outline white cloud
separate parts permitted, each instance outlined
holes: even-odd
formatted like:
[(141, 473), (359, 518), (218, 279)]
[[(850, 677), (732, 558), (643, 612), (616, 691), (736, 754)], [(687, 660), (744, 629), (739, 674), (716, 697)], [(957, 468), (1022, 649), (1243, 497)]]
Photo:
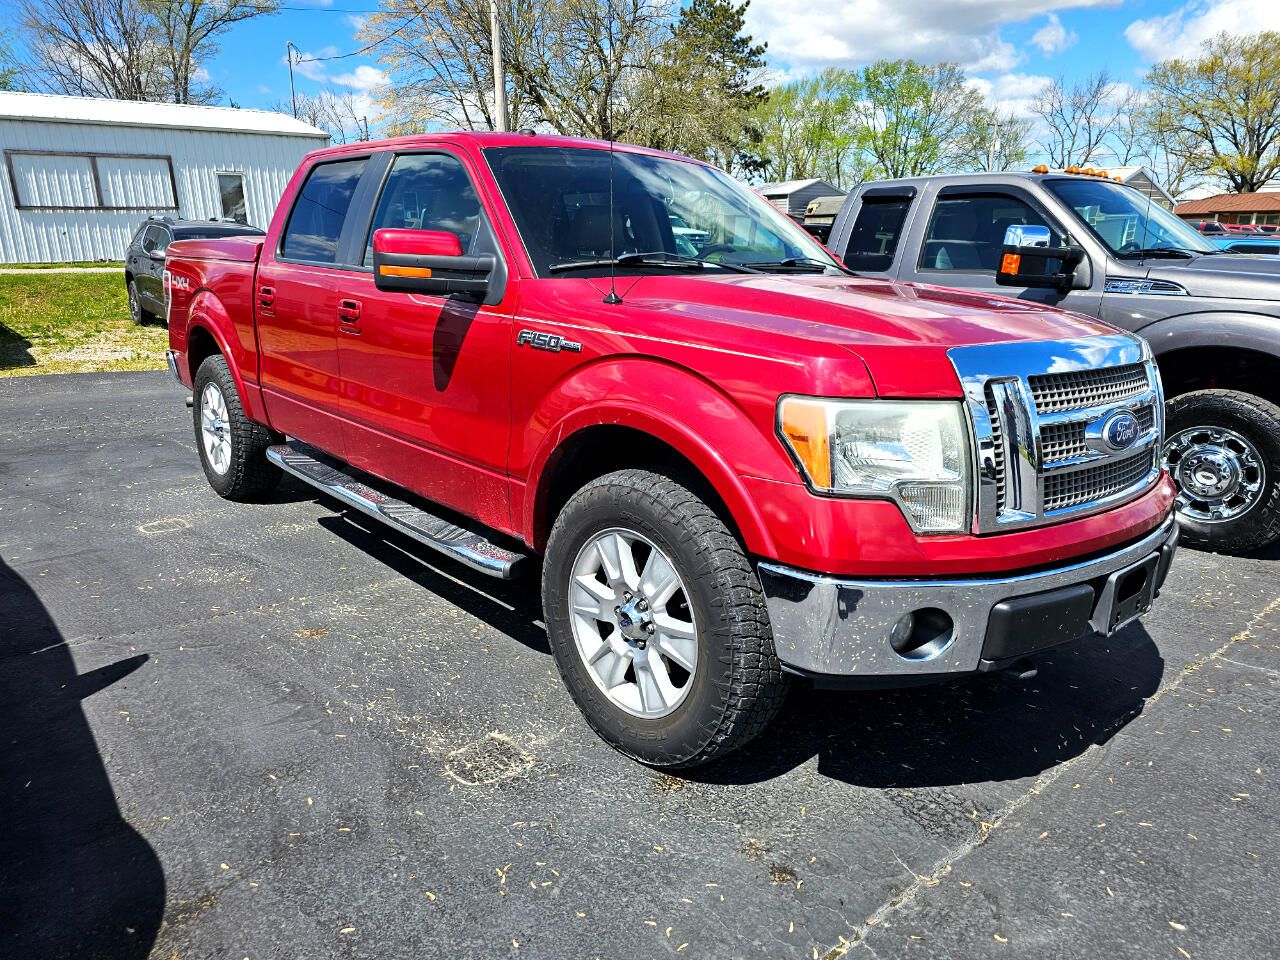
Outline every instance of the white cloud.
[(345, 19), (357, 34), (367, 27), (369, 20), (368, 16), (359, 14), (352, 15), (348, 14)]
[(1050, 13), (1046, 24), (1031, 37), (1031, 43), (1040, 49), (1044, 55), (1051, 56), (1064, 51), (1076, 43), (1079, 36), (1073, 31), (1068, 31), (1061, 22), (1056, 13)]
[[(321, 82), (327, 79), (326, 63), (323, 58), (330, 58), (340, 54), (340, 50), (335, 46), (330, 45), (315, 51), (297, 51), (292, 54), (294, 72), (301, 76), (317, 82)], [(283, 62), (288, 62), (286, 58), (282, 58)]]
[(367, 92), (384, 83), (387, 78), (386, 72), (377, 68), (367, 65), (361, 65), (356, 67), (354, 71), (332, 77), (334, 83), (352, 88), (363, 92)]
[(1273, 0), (1194, 0), (1167, 14), (1134, 21), (1125, 29), (1125, 35), (1131, 46), (1148, 61), (1197, 55), (1201, 43), (1219, 33), (1248, 34), (1270, 30), (1280, 30), (1280, 4)]
[(981, 94), (988, 104), (1003, 113), (1011, 112), (1015, 115), (1025, 117), (1031, 114), (1030, 108), (1045, 85), (1052, 82), (1052, 78), (1042, 75), (1019, 73), (1006, 73), (993, 79), (974, 77), (969, 79), (969, 84)]
[(854, 67), (882, 58), (914, 58), (925, 62), (958, 61), (972, 72), (1008, 72), (1022, 59), (1016, 50), (1000, 36), (1000, 29), (1009, 24), (1027, 22), (1059, 10), (1115, 5), (1119, 0), (853, 0), (840, 0), (830, 5), (816, 4), (809, 0), (756, 0), (747, 8), (747, 30), (758, 40), (768, 41), (771, 60), (784, 63), (794, 72), (831, 66)]

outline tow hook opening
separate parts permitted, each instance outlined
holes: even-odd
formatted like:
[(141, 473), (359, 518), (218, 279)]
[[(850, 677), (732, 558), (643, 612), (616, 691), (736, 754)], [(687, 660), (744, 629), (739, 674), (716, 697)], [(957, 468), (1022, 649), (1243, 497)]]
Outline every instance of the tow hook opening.
[(942, 653), (953, 642), (955, 634), (954, 623), (949, 614), (938, 608), (928, 607), (918, 609), (906, 614), (899, 619), (890, 632), (890, 645), (899, 656), (909, 661), (920, 661), (932, 659)]

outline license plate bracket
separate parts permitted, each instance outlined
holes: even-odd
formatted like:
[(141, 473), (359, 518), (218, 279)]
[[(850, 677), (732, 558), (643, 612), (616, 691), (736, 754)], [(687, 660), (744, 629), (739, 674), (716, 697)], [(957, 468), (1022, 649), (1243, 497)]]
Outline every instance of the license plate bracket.
[(1155, 583), (1160, 554), (1156, 552), (1128, 566), (1114, 572), (1106, 578), (1092, 622), (1094, 629), (1105, 635), (1113, 634), (1149, 611), (1152, 605), (1155, 593)]

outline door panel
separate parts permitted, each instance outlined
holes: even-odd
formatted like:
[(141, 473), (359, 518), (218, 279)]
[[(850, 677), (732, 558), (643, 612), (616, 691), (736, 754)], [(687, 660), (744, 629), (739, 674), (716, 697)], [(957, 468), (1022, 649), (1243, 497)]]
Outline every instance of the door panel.
[[(447, 298), (377, 290), (370, 272), (349, 275), (343, 291), (345, 319), (339, 321), (338, 348), (347, 457), (351, 463), (500, 529), (510, 530), (506, 471), (510, 405), (511, 293), (498, 306), (483, 306)], [(364, 244), (352, 240), (352, 249), (363, 248), (369, 264), (372, 231), (382, 228), (444, 230), (455, 233), (465, 254), (499, 251), (465, 167), (453, 154), (434, 152), (399, 155), (392, 164)]]
[(295, 202), (281, 240), (279, 254), (264, 247), (254, 293), (257, 310), (263, 396), (269, 418), (274, 428), (340, 457), (346, 454), (339, 409), (341, 392), (337, 350), (338, 303), (352, 267), (340, 262), (341, 242), (354, 195), (367, 166), (367, 158), (356, 158), (314, 166)]

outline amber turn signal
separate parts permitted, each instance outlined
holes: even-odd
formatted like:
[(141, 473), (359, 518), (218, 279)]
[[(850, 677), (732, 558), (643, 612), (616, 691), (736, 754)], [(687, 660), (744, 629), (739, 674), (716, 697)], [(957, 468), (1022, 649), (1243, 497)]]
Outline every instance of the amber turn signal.
[(418, 278), (429, 278), (433, 275), (431, 268), (421, 267), (405, 266), (382, 264), (379, 269), (381, 274), (385, 276), (411, 277)]
[(781, 402), (779, 418), (781, 430), (787, 439), (813, 485), (821, 489), (830, 489), (832, 480), (827, 411), (824, 404), (795, 397), (787, 397)]
[(1002, 260), (1000, 273), (1008, 275), (1015, 275), (1019, 273), (1021, 264), (1021, 258), (1019, 254), (1004, 254)]

